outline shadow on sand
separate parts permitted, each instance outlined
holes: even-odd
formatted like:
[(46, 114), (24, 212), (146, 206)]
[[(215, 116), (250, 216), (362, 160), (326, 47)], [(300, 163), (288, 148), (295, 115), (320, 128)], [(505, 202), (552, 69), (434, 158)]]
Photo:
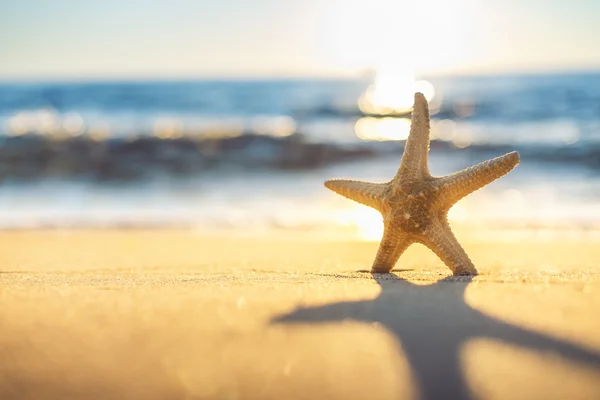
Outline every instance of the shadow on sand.
[(300, 324), (321, 323), (348, 320), (382, 323), (400, 342), (410, 363), (421, 399), (470, 399), (474, 397), (467, 386), (460, 362), (460, 347), (471, 338), (489, 338), (530, 349), (553, 353), (570, 360), (600, 368), (600, 354), (593, 353), (575, 345), (506, 323), (477, 311), (465, 303), (464, 294), (472, 278), (466, 277), (449, 277), (428, 286), (415, 285), (393, 274), (375, 275), (373, 277), (381, 287), (381, 294), (373, 300), (341, 302), (314, 308), (300, 308), (289, 314), (275, 319), (274, 323)]

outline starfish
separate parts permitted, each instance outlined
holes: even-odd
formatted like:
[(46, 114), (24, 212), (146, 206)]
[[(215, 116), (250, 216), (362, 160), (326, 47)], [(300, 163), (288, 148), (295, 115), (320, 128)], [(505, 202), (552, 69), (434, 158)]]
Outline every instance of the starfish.
[(475, 165), (450, 175), (441, 177), (432, 177), (428, 167), (430, 120), (427, 101), (422, 93), (416, 93), (413, 108), (410, 134), (406, 142), (399, 169), (393, 179), (386, 183), (375, 183), (337, 179), (325, 181), (325, 186), (343, 196), (378, 210), (382, 214), (384, 222), (384, 233), (371, 271), (377, 273), (387, 273), (391, 271), (403, 252), (413, 243), (421, 243), (433, 251), (450, 269), (456, 275), (477, 275), (477, 270), (453, 234), (448, 222), (447, 214), (451, 207), (462, 198), (508, 173), (519, 163), (519, 154), (515, 151)]

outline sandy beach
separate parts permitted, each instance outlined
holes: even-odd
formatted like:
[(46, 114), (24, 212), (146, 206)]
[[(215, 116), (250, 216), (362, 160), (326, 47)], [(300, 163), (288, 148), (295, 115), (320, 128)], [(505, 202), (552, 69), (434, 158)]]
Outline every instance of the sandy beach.
[(291, 1), (0, 1), (0, 400), (600, 400), (600, 11), (600, 2), (459, 0)]
[(343, 399), (457, 398), (474, 399), (600, 399), (600, 266), (600, 246), (593, 240), (529, 240), (517, 242), (488, 242), (460, 238), (482, 275), (472, 279), (451, 277), (447, 268), (425, 247), (412, 246), (392, 274), (372, 276), (368, 271), (377, 243), (323, 241), (304, 236), (277, 235), (253, 238), (216, 236), (176, 230), (138, 231), (34, 231), (0, 233), (0, 399), (287, 399), (320, 398)]

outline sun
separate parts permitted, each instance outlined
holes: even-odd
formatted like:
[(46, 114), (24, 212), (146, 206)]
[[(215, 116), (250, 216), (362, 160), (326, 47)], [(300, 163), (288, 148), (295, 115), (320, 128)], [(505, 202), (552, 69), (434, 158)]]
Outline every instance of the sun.
[[(329, 54), (337, 66), (346, 71), (376, 70), (382, 81), (391, 78), (395, 84), (400, 77), (414, 77), (415, 72), (450, 69), (460, 63), (463, 52), (462, 43), (471, 23), (466, 16), (473, 7), (473, 0), (371, 0), (367, 2), (363, 0), (331, 0), (330, 25), (328, 34)], [(373, 94), (380, 97), (385, 94)]]

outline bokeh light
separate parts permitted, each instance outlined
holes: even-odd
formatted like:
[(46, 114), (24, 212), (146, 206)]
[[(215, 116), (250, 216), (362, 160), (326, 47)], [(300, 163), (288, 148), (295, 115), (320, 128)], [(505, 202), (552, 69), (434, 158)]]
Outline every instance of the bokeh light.
[(410, 132), (410, 119), (406, 118), (395, 118), (389, 117), (383, 118), (363, 117), (358, 120), (355, 126), (356, 135), (363, 140), (369, 141), (372, 140), (378, 141), (395, 140), (406, 140)]
[(401, 66), (392, 67), (388, 66), (379, 70), (375, 81), (367, 90), (359, 100), (359, 109), (366, 114), (379, 115), (386, 115), (405, 114), (411, 111), (415, 92), (420, 92), (424, 94), (428, 101), (432, 101), (435, 94), (434, 86), (426, 80), (415, 80), (413, 71), (407, 70), (403, 70)]

